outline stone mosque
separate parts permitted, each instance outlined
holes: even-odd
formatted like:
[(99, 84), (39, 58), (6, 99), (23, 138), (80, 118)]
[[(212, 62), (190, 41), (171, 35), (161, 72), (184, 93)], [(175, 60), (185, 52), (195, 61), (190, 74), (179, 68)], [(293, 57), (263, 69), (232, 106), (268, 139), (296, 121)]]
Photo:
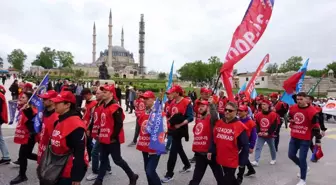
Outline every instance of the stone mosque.
[(98, 67), (104, 62), (107, 67), (108, 72), (111, 77), (118, 75), (117, 76), (124, 78), (139, 78), (145, 76), (144, 55), (144, 46), (145, 42), (144, 38), (145, 30), (144, 16), (142, 13), (141, 16), (139, 26), (139, 63), (135, 63), (133, 53), (127, 50), (124, 45), (124, 31), (122, 27), (121, 34), (121, 42), (120, 46), (116, 45), (112, 45), (112, 13), (110, 9), (109, 19), (109, 23), (108, 28), (109, 28), (108, 37), (108, 48), (100, 52), (98, 58), (96, 58), (96, 26), (94, 22), (93, 28), (92, 59), (92, 63), (77, 63), (71, 67), (75, 70), (83, 70), (86, 76), (98, 77), (99, 73)]

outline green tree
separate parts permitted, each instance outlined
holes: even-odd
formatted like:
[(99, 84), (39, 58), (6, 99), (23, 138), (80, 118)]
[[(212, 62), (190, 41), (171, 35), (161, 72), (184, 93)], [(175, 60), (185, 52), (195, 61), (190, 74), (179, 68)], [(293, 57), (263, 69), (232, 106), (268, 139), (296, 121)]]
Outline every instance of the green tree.
[(327, 72), (324, 68), (324, 70), (318, 70), (312, 69), (314, 70), (308, 70), (306, 73), (306, 75), (311, 76), (317, 78), (321, 77), (321, 76)]
[(162, 72), (161, 71), (158, 75), (158, 79), (164, 80), (165, 78), (166, 80), (166, 73)]
[(217, 56), (211, 56), (208, 60), (209, 64), (208, 62), (209, 70), (208, 69), (209, 76), (217, 76), (218, 72), (219, 74), (220, 68), (221, 68), (223, 64)]
[(3, 68), (3, 63), (4, 65), (2, 57), (0, 57), (0, 68)]
[(26, 60), (27, 56), (21, 49), (14, 49), (11, 53), (11, 54), (7, 56), (7, 62), (8, 60), (9, 64), (11, 64), (13, 68), (18, 70), (21, 71), (23, 70), (24, 66), (24, 61)]
[(41, 66), (46, 69), (50, 69), (57, 66), (56, 59), (57, 53), (55, 49), (52, 49), (48, 47), (44, 47), (40, 54), (36, 56), (36, 58), (32, 63), (32, 65)]
[(65, 51), (57, 51), (57, 55), (60, 65), (60, 67), (67, 68), (71, 68), (72, 65), (74, 65), (74, 57), (71, 52)]
[(276, 63), (271, 63), (269, 64), (268, 64), (266, 68), (266, 72), (270, 74), (276, 73), (278, 70), (278, 64)]
[(199, 60), (191, 63), (187, 63), (185, 64), (177, 71), (180, 75), (180, 79), (182, 80), (186, 80), (194, 82), (208, 81), (212, 79), (214, 75), (214, 72), (212, 75), (209, 71), (209, 64), (203, 62)]
[(336, 73), (336, 61), (333, 61), (333, 62), (327, 65), (325, 69), (325, 72), (328, 72), (330, 69), (333, 70), (334, 74)]
[(81, 69), (77, 70), (74, 71), (74, 75), (76, 78), (80, 78), (83, 77), (85, 72)]
[(279, 68), (279, 72), (286, 73), (284, 72), (293, 71), (298, 71), (302, 65), (302, 60), (303, 60), (301, 56), (293, 56), (287, 60), (286, 61), (286, 62), (281, 64)]

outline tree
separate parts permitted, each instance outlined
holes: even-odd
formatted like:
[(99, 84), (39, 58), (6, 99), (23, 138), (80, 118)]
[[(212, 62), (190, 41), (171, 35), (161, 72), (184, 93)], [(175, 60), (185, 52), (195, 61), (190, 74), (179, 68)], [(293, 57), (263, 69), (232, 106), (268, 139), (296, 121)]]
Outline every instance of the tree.
[(326, 73), (328, 72), (324, 69), (325, 70), (318, 70), (312, 69), (314, 70), (308, 70), (306, 73), (306, 75), (311, 76), (317, 78), (321, 77), (321, 76)]
[(213, 78), (214, 72), (212, 75), (209, 71), (209, 64), (203, 63), (201, 60), (190, 63), (187, 63), (182, 66), (178, 71), (178, 72), (180, 75), (180, 79), (182, 80), (186, 80), (194, 82), (199, 82), (211, 80)]
[(278, 70), (278, 64), (276, 63), (272, 63), (268, 64), (268, 66), (266, 68), (266, 72), (270, 74), (276, 73)]
[(209, 67), (209, 71), (207, 72), (211, 73), (208, 75), (216, 76), (218, 75), (223, 64), (217, 56), (212, 56), (208, 59), (209, 65), (208, 63)]
[(67, 68), (71, 68), (72, 65), (74, 65), (74, 57), (71, 52), (65, 51), (57, 51), (57, 55), (60, 65), (60, 67)]
[(325, 69), (325, 72), (328, 72), (330, 69), (333, 70), (334, 74), (336, 73), (336, 61), (333, 61), (333, 62), (327, 65)]
[(162, 72), (161, 71), (158, 75), (158, 79), (162, 79), (160, 80), (166, 79), (166, 73)]
[(0, 68), (3, 68), (3, 60), (1, 56), (0, 59)]
[(36, 58), (32, 64), (32, 65), (41, 66), (46, 69), (50, 69), (57, 66), (56, 59), (57, 53), (55, 49), (52, 50), (52, 49), (48, 47), (44, 47), (40, 54), (36, 56)]
[(21, 71), (23, 70), (24, 64), (25, 59), (26, 61), (27, 55), (20, 49), (14, 49), (11, 53), (11, 54), (7, 56), (7, 60), (9, 64), (11, 64), (13, 68), (18, 70)]
[(76, 78), (80, 78), (84, 76), (84, 71), (81, 69), (77, 70), (74, 71), (74, 75)]
[(286, 73), (284, 72), (293, 71), (298, 71), (302, 65), (302, 60), (303, 60), (301, 56), (293, 56), (287, 60), (286, 61), (286, 62), (281, 64), (279, 68), (279, 72)]

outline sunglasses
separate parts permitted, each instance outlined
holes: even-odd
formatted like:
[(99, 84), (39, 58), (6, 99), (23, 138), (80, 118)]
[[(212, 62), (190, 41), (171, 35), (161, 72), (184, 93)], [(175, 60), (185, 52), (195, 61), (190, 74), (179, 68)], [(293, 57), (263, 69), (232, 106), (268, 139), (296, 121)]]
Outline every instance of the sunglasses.
[(231, 113), (235, 111), (236, 110), (229, 109), (225, 109), (225, 112), (227, 112)]

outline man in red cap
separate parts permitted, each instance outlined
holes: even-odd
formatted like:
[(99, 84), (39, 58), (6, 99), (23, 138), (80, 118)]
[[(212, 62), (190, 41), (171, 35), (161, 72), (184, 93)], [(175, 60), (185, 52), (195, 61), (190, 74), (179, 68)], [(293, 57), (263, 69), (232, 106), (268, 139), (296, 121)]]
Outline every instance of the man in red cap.
[(2, 158), (0, 161), (0, 165), (7, 164), (9, 164), (11, 160), (9, 154), (8, 149), (2, 134), (2, 127), (1, 129), (2, 124), (7, 123), (8, 123), (7, 105), (7, 102), (5, 96), (6, 91), (4, 87), (1, 84), (0, 87), (0, 149), (3, 157)]
[(38, 156), (37, 162), (39, 165), (41, 157), (48, 146), (49, 141), (51, 137), (52, 133), (54, 129), (54, 125), (57, 120), (59, 115), (55, 111), (55, 106), (54, 102), (51, 101), (51, 99), (57, 97), (57, 92), (53, 90), (50, 90), (45, 93), (38, 96), (43, 99), (43, 103), (44, 107), (42, 128), (40, 135), (40, 141), (38, 147), (38, 152), (37, 156)]
[(222, 89), (219, 93), (219, 98), (217, 110), (219, 114), (219, 117), (222, 119), (224, 116), (226, 103), (228, 102), (228, 99), (226, 98), (223, 90)]
[[(284, 121), (289, 108), (287, 104), (279, 100), (279, 95), (276, 93), (271, 93), (270, 96), (273, 108), (273, 112), (274, 111), (278, 114), (279, 118), (279, 124), (276, 131), (275, 136), (275, 145), (276, 151), (278, 151), (278, 147), (280, 138), (280, 132), (282, 125)], [(286, 127), (287, 129), (287, 125), (285, 125)]]
[(171, 105), (171, 115), (169, 119), (170, 127), (170, 131), (172, 134), (173, 139), (172, 140), (172, 144), (168, 160), (167, 168), (167, 172), (165, 176), (161, 181), (164, 183), (166, 183), (173, 180), (175, 164), (176, 164), (177, 156), (179, 154), (184, 166), (180, 173), (185, 173), (191, 171), (191, 166), (189, 161), (184, 151), (182, 143), (183, 136), (188, 142), (189, 138), (188, 127), (188, 123), (192, 122), (194, 118), (193, 116), (193, 112), (192, 108), (191, 101), (183, 97), (183, 91), (182, 86), (176, 85), (171, 88), (170, 92), (171, 92), (174, 99)]
[(134, 173), (127, 163), (121, 156), (121, 144), (125, 142), (125, 137), (123, 127), (123, 122), (125, 117), (124, 113), (117, 100), (116, 97), (114, 86), (106, 85), (99, 88), (103, 91), (102, 98), (104, 102), (103, 109), (101, 114), (100, 131), (98, 138), (101, 145), (101, 163), (98, 176), (93, 185), (102, 185), (103, 180), (108, 167), (109, 160), (108, 158), (110, 154), (115, 164), (122, 168), (127, 175), (130, 181), (130, 185), (135, 185), (139, 177), (138, 175)]

